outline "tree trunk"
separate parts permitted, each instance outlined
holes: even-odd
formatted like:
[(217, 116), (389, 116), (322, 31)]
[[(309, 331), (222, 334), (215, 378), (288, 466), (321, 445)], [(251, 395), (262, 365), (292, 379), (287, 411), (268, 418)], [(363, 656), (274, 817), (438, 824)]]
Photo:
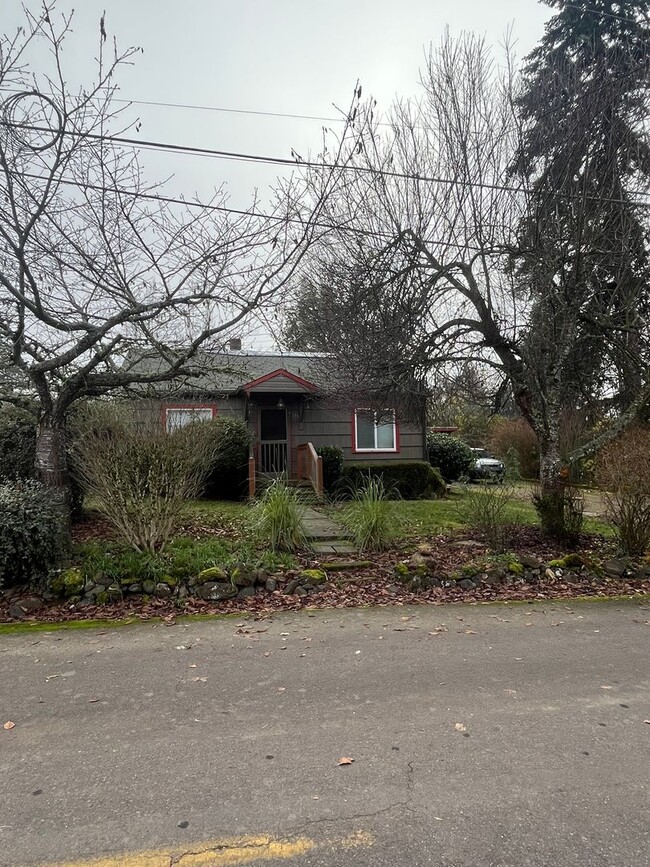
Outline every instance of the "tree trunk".
[(560, 454), (559, 435), (555, 436), (540, 438), (540, 493), (535, 502), (539, 517), (543, 534), (554, 538), (563, 539), (567, 534), (566, 495), (566, 476)]
[(43, 413), (39, 421), (36, 442), (36, 475), (38, 480), (54, 494), (62, 515), (62, 535), (65, 540), (69, 540), (71, 515), (71, 498), (70, 483), (66, 447), (66, 434), (65, 421), (53, 417), (47, 413)]

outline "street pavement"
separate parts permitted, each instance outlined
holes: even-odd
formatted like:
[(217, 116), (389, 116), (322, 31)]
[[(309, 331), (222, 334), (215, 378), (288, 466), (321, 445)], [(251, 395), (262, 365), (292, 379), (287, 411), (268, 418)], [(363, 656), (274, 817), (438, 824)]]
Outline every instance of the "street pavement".
[(643, 867), (650, 864), (650, 604), (565, 602), (553, 604), (386, 608), (285, 613), (263, 620), (237, 618), (0, 636), (0, 724), (12, 721), (16, 726), (0, 730), (0, 866), (11, 867), (57, 864), (100, 867), (194, 867), (243, 864), (476, 867)]

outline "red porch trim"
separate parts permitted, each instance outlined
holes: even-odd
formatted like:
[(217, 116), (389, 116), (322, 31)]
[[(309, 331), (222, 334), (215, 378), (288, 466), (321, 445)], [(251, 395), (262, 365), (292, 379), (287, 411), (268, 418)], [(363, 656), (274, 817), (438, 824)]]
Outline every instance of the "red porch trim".
[(256, 387), (280, 376), (285, 377), (308, 390), (313, 392), (318, 390), (316, 385), (284, 369), (278, 369), (274, 371), (247, 383), (240, 388), (246, 392)]

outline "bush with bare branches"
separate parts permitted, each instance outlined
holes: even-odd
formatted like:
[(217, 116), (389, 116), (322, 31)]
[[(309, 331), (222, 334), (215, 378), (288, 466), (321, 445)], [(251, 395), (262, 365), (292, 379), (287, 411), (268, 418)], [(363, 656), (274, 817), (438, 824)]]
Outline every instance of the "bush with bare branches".
[(650, 427), (646, 426), (632, 429), (600, 451), (596, 461), (596, 478), (599, 485), (604, 490), (608, 518), (614, 526), (617, 537), (623, 552), (631, 556), (642, 555), (650, 548)]
[(91, 421), (75, 448), (75, 458), (86, 485), (87, 494), (127, 543), (140, 552), (152, 552), (163, 549), (177, 526), (184, 504), (201, 493), (208, 472), (214, 461), (219, 446), (210, 422), (198, 422), (168, 434), (158, 426), (139, 420), (137, 416), (125, 413), (106, 422), (101, 411)]

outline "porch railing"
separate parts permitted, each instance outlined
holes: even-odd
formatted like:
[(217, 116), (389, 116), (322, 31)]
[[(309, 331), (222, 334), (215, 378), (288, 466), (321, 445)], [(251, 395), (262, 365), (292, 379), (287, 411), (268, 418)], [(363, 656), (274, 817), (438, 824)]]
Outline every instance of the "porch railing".
[(273, 441), (269, 440), (260, 442), (260, 471), (265, 474), (280, 475), (287, 471), (287, 449), (288, 445), (287, 440), (279, 440)]
[(303, 480), (310, 481), (317, 496), (322, 497), (324, 489), (323, 482), (323, 465), (322, 458), (317, 453), (312, 443), (306, 443), (297, 446), (297, 459), (298, 479)]

